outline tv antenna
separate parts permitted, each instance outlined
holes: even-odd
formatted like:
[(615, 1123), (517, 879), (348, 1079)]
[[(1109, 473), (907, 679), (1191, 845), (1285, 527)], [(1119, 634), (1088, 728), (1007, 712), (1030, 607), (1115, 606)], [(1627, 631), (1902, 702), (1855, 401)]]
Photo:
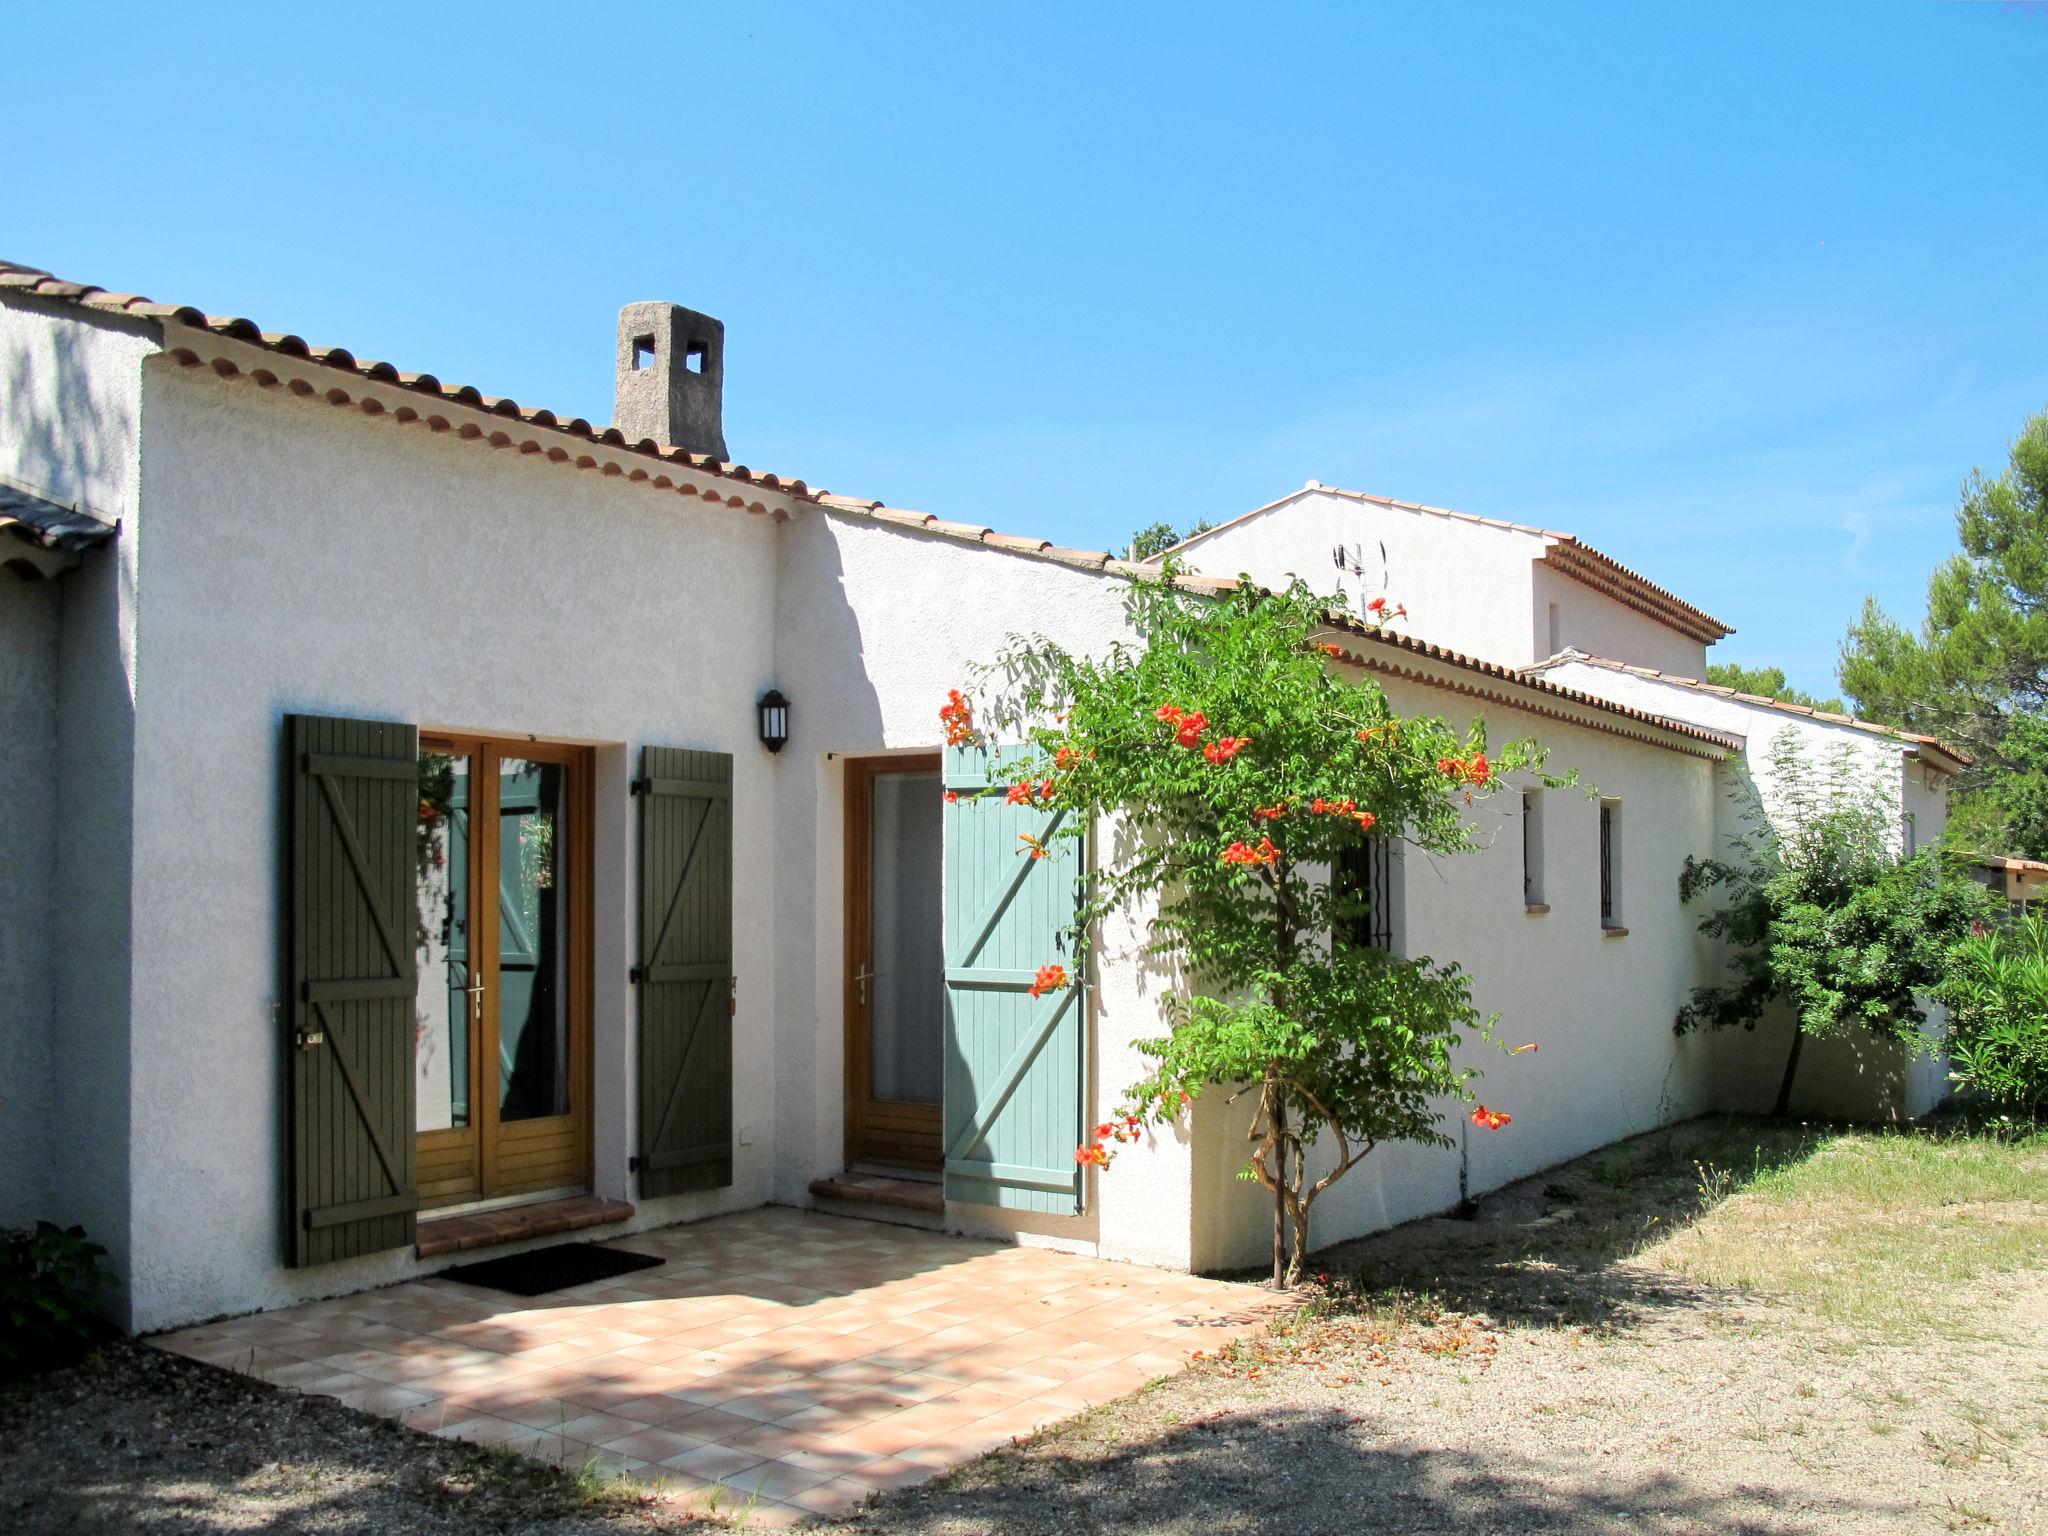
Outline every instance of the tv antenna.
[(1378, 559), (1377, 592), (1367, 591), (1367, 578), (1370, 573), (1363, 545), (1356, 543), (1347, 546), (1340, 543), (1333, 548), (1333, 564), (1342, 573), (1357, 577), (1359, 582), (1358, 600), (1361, 614), (1365, 611), (1364, 605), (1371, 596), (1385, 596), (1388, 584), (1388, 565), (1384, 541), (1376, 541)]

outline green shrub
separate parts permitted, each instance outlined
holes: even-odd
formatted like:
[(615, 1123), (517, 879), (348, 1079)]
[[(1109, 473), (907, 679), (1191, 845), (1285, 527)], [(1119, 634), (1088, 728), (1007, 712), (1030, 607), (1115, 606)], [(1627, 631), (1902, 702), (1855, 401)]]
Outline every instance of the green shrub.
[(1850, 747), (1841, 746), (1819, 763), (1808, 759), (1796, 735), (1786, 729), (1770, 748), (1779, 804), (1769, 813), (1753, 784), (1739, 789), (1744, 826), (1726, 860), (1687, 859), (1679, 883), (1683, 902), (1719, 888), (1727, 903), (1701, 920), (1699, 930), (1727, 945), (1730, 981), (1695, 988), (1674, 1022), (1678, 1033), (1737, 1025), (1753, 1031), (1775, 1004), (1790, 1011), (1795, 1026), (1772, 1113), (1787, 1114), (1804, 1043), (1861, 1030), (1928, 1050), (1922, 999), (1944, 976), (1950, 944), (1991, 920), (2000, 904), (1967, 870), (1964, 859), (1936, 848), (1900, 857), (1896, 775), (1875, 776)]
[(103, 1330), (97, 1306), (99, 1293), (109, 1279), (98, 1262), (107, 1250), (88, 1239), (80, 1226), (61, 1229), (45, 1220), (32, 1228), (0, 1233), (0, 1376), (59, 1364), (80, 1352)]
[(1948, 970), (1935, 992), (1950, 1014), (1949, 1046), (1955, 1080), (2000, 1103), (2034, 1111), (2048, 1105), (2048, 921), (2035, 906), (2006, 926), (1986, 925), (1951, 947)]

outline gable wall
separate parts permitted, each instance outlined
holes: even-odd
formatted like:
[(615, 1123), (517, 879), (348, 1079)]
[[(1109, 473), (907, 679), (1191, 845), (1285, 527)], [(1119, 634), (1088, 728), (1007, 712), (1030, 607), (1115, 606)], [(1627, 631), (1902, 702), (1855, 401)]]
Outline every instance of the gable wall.
[[(1348, 611), (1362, 614), (1364, 600), (1383, 594), (1408, 607), (1409, 616), (1392, 627), (1436, 644), (1505, 665), (1524, 666), (1543, 660), (1565, 646), (1690, 677), (1704, 676), (1706, 647), (1612, 597), (1562, 575), (1541, 562), (1548, 541), (1536, 534), (1310, 490), (1197, 541), (1183, 556), (1188, 567), (1218, 578), (1247, 573), (1263, 585), (1282, 585), (1297, 572), (1319, 593), (1341, 592)], [(1335, 569), (1332, 550), (1360, 546), (1367, 570), (1364, 578)], [(1560, 645), (1552, 645), (1551, 604), (1557, 605)], [(1380, 563), (1380, 545), (1385, 544), (1384, 577)]]
[[(1185, 553), (1187, 567), (1218, 578), (1248, 574), (1261, 585), (1280, 587), (1297, 574), (1317, 593), (1341, 592), (1348, 611), (1361, 614), (1364, 601), (1383, 594), (1409, 612), (1391, 628), (1473, 656), (1516, 666), (1530, 661), (1531, 564), (1544, 547), (1536, 536), (1361, 502), (1319, 491), (1309, 491), (1202, 539)], [(1336, 570), (1333, 549), (1360, 545), (1367, 574), (1362, 578)], [(1383, 576), (1380, 564), (1380, 543), (1387, 550)]]

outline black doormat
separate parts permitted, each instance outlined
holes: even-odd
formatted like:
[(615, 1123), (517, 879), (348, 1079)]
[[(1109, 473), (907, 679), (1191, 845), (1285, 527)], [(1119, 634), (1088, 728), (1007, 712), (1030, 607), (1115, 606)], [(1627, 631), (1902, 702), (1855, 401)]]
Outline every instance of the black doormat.
[(664, 1258), (619, 1250), (592, 1243), (573, 1243), (535, 1250), (528, 1253), (453, 1267), (439, 1272), (439, 1277), (525, 1297), (535, 1296), (662, 1265)]

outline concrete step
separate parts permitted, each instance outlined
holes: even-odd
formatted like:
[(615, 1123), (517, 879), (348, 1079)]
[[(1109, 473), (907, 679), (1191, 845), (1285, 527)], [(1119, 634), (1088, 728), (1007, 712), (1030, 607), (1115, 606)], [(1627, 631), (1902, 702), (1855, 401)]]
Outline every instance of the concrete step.
[(944, 1200), (942, 1187), (937, 1181), (897, 1178), (849, 1171), (811, 1181), (809, 1187), (813, 1208), (829, 1213), (890, 1222), (927, 1230), (944, 1230)]

